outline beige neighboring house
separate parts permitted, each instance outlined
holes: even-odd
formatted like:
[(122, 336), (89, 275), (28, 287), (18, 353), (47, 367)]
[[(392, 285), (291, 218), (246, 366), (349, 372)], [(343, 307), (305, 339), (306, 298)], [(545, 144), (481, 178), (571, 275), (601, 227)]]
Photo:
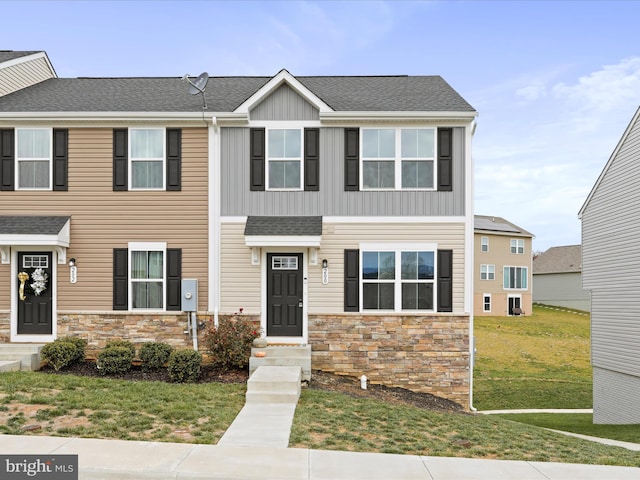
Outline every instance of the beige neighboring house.
[(474, 229), (475, 243), (474, 263), (475, 267), (474, 280), (474, 316), (487, 316), (530, 315), (532, 310), (532, 289), (531, 285), (532, 259), (532, 244), (533, 234), (501, 217), (475, 215)]
[(0, 50), (0, 97), (52, 78), (56, 78), (57, 76), (45, 52), (39, 51), (20, 51)]
[(582, 249), (581, 245), (551, 247), (533, 260), (533, 299), (534, 303), (564, 307), (586, 311), (590, 311), (590, 296), (589, 291), (582, 288)]

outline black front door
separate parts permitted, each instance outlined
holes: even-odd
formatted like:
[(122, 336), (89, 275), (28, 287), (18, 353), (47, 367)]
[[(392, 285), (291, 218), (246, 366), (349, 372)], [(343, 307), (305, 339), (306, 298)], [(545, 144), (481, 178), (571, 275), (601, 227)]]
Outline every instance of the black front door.
[(267, 336), (276, 336), (289, 337), (302, 336), (303, 291), (302, 254), (274, 254), (268, 253), (267, 258)]
[(52, 328), (52, 256), (51, 252), (18, 252), (18, 277), (16, 294), (18, 301), (17, 328), (17, 334), (52, 334)]

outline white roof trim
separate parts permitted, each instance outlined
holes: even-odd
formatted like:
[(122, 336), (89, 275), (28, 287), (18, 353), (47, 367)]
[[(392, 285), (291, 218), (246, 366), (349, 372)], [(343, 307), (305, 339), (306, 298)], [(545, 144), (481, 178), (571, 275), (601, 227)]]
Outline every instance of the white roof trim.
[(23, 63), (43, 57), (52, 75), (52, 78), (58, 78), (58, 77), (45, 51), (35, 53), (15, 58), (4, 62), (0, 62), (0, 69), (7, 68)]
[(639, 106), (621, 138), (600, 174), (586, 199), (578, 213), (578, 218), (581, 219), (584, 212), (603, 179), (614, 160), (617, 156), (622, 146), (625, 142), (635, 124), (640, 116), (640, 108)]
[(340, 122), (370, 120), (386, 121), (405, 120), (454, 121), (461, 121), (467, 123), (472, 122), (479, 113), (475, 111), (465, 112), (437, 111), (330, 111), (330, 112), (320, 112), (320, 120), (324, 122)]
[(235, 110), (234, 113), (247, 113), (256, 105), (282, 85), (283, 83), (287, 83), (291, 88), (313, 105), (322, 113), (334, 111), (330, 107), (286, 70), (282, 69), (279, 73), (270, 80), (252, 95)]
[(296, 247), (321, 247), (321, 236), (306, 236), (290, 235), (282, 236), (260, 235), (245, 235), (245, 244), (249, 247), (273, 247), (277, 246)]
[(60, 231), (56, 234), (0, 234), (0, 245), (15, 246), (21, 246), (25, 245), (32, 246), (50, 246), (69, 247), (70, 243), (70, 220), (69, 218)]

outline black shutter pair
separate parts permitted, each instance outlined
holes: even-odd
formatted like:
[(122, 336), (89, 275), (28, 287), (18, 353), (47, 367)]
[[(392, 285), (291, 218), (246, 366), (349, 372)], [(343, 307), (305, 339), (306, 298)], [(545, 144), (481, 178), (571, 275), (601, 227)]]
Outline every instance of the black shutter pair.
[[(52, 186), (54, 191), (68, 191), (68, 129), (53, 129), (53, 173)], [(5, 191), (15, 191), (15, 129), (0, 129), (0, 190)]]
[[(452, 128), (438, 128), (438, 151), (437, 155), (438, 169), (438, 178), (437, 191), (452, 191), (453, 187), (452, 180)], [(359, 128), (345, 128), (345, 159), (344, 164), (345, 168), (344, 175), (345, 180), (344, 191), (359, 191)]]
[[(128, 274), (129, 270), (128, 261), (128, 249), (124, 248), (113, 248), (113, 310), (128, 310)], [(166, 249), (167, 275), (166, 281), (167, 283), (165, 304), (166, 303), (166, 311), (181, 311), (181, 263), (182, 249), (178, 248), (171, 249)]]
[[(264, 128), (252, 128), (250, 131), (250, 191), (264, 191), (266, 188), (266, 165), (265, 138), (266, 132)], [(304, 191), (319, 191), (319, 129), (315, 128), (305, 128), (303, 140), (304, 164)]]
[[(359, 312), (359, 285), (360, 279), (359, 256), (359, 250), (355, 249), (348, 249), (344, 251), (344, 312)], [(453, 298), (452, 291), (452, 250), (437, 250), (437, 269), (438, 273), (437, 284), (437, 290), (438, 294), (437, 303), (437, 312), (453, 312), (453, 307), (452, 302)]]
[[(166, 129), (166, 191), (181, 191), (181, 155), (182, 147), (181, 142), (182, 138), (181, 133), (181, 129)], [(128, 191), (128, 129), (113, 129), (113, 191)]]

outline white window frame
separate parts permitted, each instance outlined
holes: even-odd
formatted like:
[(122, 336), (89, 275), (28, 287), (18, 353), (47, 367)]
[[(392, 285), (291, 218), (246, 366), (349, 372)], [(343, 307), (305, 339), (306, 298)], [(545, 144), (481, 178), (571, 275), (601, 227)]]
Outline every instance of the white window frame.
[[(167, 280), (166, 276), (167, 268), (166, 242), (129, 242), (128, 247), (128, 304), (129, 311), (141, 312), (154, 311), (166, 311), (166, 298)], [(155, 252), (159, 251), (163, 253), (163, 267), (162, 288), (162, 308), (133, 308), (133, 283), (138, 282), (149, 282), (149, 279), (132, 279), (132, 271), (133, 265), (132, 258), (134, 250), (136, 252), (142, 251), (145, 252)], [(158, 279), (151, 279), (154, 281), (161, 281)]]
[(524, 254), (524, 239), (510, 239), (510, 253), (513, 254)]
[(488, 252), (489, 250), (489, 237), (487, 236), (482, 236), (481, 239), (481, 252)]
[[(15, 128), (15, 159), (16, 163), (15, 174), (15, 186), (16, 190), (31, 191), (52, 191), (53, 163), (53, 128), (31, 127)], [(47, 158), (26, 157), (22, 158), (19, 155), (19, 140), (20, 132), (24, 132), (26, 131), (44, 131), (48, 132), (49, 142), (49, 154)], [(20, 162), (32, 162), (34, 161), (48, 161), (49, 166), (48, 171), (48, 187), (20, 187)]]
[[(482, 299), (482, 304), (483, 312), (489, 312), (489, 314), (492, 310), (492, 297), (490, 293), (484, 293)], [(488, 309), (487, 306), (487, 302), (488, 304)], [(488, 298), (488, 303), (487, 301)]]
[[(407, 191), (433, 191), (437, 190), (437, 154), (438, 148), (437, 139), (437, 128), (429, 126), (403, 127), (386, 126), (374, 127), (362, 128), (359, 137), (359, 183), (362, 191), (388, 191), (392, 190)], [(433, 157), (426, 157), (406, 158), (402, 157), (402, 130), (429, 130), (433, 131), (433, 149)], [(364, 153), (364, 132), (372, 130), (393, 130), (395, 134), (395, 150), (394, 157), (375, 157), (365, 158)], [(431, 162), (433, 166), (432, 187), (427, 187), (403, 188), (402, 183), (402, 166), (403, 160), (410, 161), (418, 161)], [(394, 161), (394, 185), (391, 187), (384, 187), (370, 188), (364, 186), (364, 163), (373, 161)]]
[[(166, 158), (167, 154), (166, 149), (166, 128), (150, 127), (130, 127), (128, 130), (128, 178), (129, 190), (134, 191), (159, 191), (166, 190)], [(141, 130), (162, 131), (162, 156), (155, 158), (133, 158), (132, 151), (132, 132)], [(133, 163), (138, 161), (155, 162), (161, 162), (162, 176), (162, 185), (158, 187), (134, 187), (133, 182)]]
[[(304, 151), (305, 147), (304, 142), (304, 129), (298, 126), (286, 125), (280, 125), (277, 126), (265, 128), (265, 176), (266, 190), (277, 191), (300, 191), (304, 190)], [(297, 130), (300, 135), (300, 155), (298, 158), (290, 157), (270, 157), (269, 150), (270, 132), (280, 130)], [(298, 161), (300, 164), (300, 169), (299, 187), (272, 187), (270, 184), (270, 172), (271, 162), (276, 162), (278, 161)]]
[[(364, 243), (359, 245), (359, 263), (360, 267), (359, 276), (359, 303), (361, 312), (435, 312), (437, 309), (437, 281), (438, 277), (437, 266), (437, 244), (429, 243)], [(402, 279), (402, 264), (401, 260), (403, 252), (433, 252), (434, 266), (433, 279), (427, 280), (414, 280)], [(395, 272), (394, 279), (390, 280), (371, 279), (363, 280), (363, 254), (366, 252), (394, 252), (395, 256)], [(402, 309), (402, 283), (431, 283), (433, 286), (433, 309)], [(363, 285), (366, 283), (393, 283), (394, 287), (394, 309), (365, 309), (363, 301)]]
[(480, 280), (495, 280), (495, 265), (491, 264), (481, 264), (480, 267)]
[[(529, 280), (528, 267), (524, 266), (506, 266), (506, 264), (503, 268), (503, 289), (512, 291), (513, 290), (517, 290), (524, 291), (528, 290)], [(524, 269), (525, 276), (524, 276), (526, 284), (523, 288), (523, 286), (519, 287), (515, 287), (505, 286), (507, 276), (511, 275), (507, 273), (507, 269), (516, 269), (514, 272), (514, 278), (517, 278), (517, 271), (520, 270), (520, 277), (522, 280), (522, 272)]]

